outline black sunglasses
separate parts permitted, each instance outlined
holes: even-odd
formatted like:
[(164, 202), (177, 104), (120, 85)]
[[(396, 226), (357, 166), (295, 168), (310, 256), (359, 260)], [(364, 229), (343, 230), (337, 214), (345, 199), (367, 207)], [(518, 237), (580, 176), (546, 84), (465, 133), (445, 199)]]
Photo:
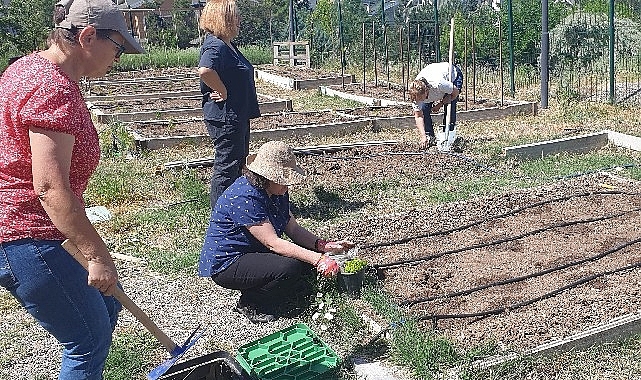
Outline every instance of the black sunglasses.
[(106, 38), (116, 45), (118, 49), (115, 55), (116, 58), (120, 58), (121, 55), (125, 52), (126, 48), (125, 46), (115, 41), (107, 35)]

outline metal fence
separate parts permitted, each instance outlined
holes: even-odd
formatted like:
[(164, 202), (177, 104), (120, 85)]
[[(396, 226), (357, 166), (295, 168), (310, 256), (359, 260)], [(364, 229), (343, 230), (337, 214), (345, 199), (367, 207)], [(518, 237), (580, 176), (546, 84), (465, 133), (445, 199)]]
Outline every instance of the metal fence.
[[(450, 17), (455, 17), (455, 61), (464, 70), (466, 96), (473, 101), (484, 97), (538, 100), (540, 96), (540, 21), (540, 17), (529, 24), (514, 24), (507, 15), (507, 9), (501, 9), (493, 16), (486, 13), (494, 11), (489, 8), (474, 15), (445, 12), (438, 17), (418, 19), (406, 18), (400, 22), (384, 24), (375, 16), (360, 23), (361, 33), (358, 37), (352, 24), (349, 41), (340, 41), (343, 36), (340, 24), (334, 36), (315, 36), (312, 40), (312, 65), (326, 66), (328, 61), (340, 62), (341, 51), (344, 59), (343, 63), (351, 69), (358, 68), (357, 79), (378, 80), (407, 83), (425, 64), (447, 59), (449, 26)], [(569, 6), (555, 8), (555, 19), (550, 22), (550, 36), (549, 81), (550, 97), (562, 102), (577, 100), (622, 103), (641, 103), (641, 16), (638, 1), (615, 0), (613, 18), (609, 18), (610, 0), (594, 1), (584, 4), (576, 0)], [(524, 33), (531, 33), (529, 42), (518, 39)], [(520, 0), (511, 0), (517, 8)]]

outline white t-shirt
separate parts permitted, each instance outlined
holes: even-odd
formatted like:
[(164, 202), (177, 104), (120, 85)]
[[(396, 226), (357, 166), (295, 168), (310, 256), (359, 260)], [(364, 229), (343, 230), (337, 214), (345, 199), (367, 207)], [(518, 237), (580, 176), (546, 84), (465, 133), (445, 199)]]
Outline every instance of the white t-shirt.
[(452, 82), (456, 75), (456, 70), (453, 66), (451, 76), (448, 76), (449, 64), (448, 62), (431, 63), (421, 70), (415, 79), (418, 80), (424, 79), (430, 86), (428, 96), (423, 102), (413, 103), (413, 108), (415, 111), (419, 110), (424, 103), (432, 103), (442, 99), (445, 95), (450, 94), (454, 91), (454, 85)]

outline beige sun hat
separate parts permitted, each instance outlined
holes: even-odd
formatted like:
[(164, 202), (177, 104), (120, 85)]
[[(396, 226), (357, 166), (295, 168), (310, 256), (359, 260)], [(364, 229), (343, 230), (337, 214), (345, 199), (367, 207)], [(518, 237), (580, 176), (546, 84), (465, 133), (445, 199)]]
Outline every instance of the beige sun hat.
[(144, 49), (134, 38), (128, 30), (126, 22), (123, 14), (111, 0), (60, 0), (55, 5), (65, 7), (66, 16), (64, 20), (56, 24), (56, 28), (70, 29), (74, 28), (82, 28), (91, 25), (97, 29), (108, 30), (112, 30), (119, 33), (124, 39), (125, 53), (135, 54), (138, 53), (145, 53)]
[(292, 150), (287, 144), (281, 141), (271, 141), (262, 145), (256, 154), (252, 154), (247, 157), (247, 169), (275, 183), (282, 185), (293, 185), (302, 182), (305, 177), (305, 171), (296, 164), (296, 159)]

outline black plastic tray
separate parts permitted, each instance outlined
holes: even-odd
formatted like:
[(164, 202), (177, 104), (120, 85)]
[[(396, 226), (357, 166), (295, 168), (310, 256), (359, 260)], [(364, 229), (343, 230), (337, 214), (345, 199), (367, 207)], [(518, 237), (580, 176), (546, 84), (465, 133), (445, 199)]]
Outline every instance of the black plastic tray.
[(250, 380), (252, 379), (233, 357), (224, 351), (218, 351), (177, 364), (171, 367), (159, 380)]

